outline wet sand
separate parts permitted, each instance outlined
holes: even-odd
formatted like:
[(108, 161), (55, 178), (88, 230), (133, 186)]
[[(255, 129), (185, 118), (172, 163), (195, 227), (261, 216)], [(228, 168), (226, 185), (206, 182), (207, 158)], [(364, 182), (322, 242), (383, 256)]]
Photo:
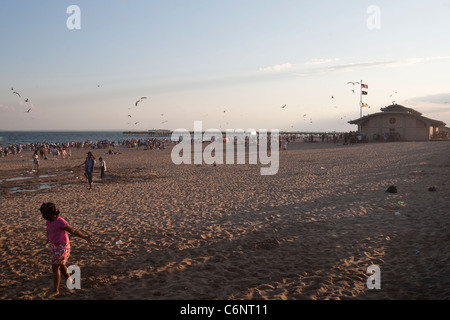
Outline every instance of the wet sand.
[[(71, 254), (68, 265), (77, 265), (81, 271), (81, 290), (68, 290), (62, 282), (58, 299), (90, 299), (211, 300), (255, 299), (284, 300), (364, 299), (450, 299), (450, 249), (450, 142), (406, 142), (345, 146), (328, 143), (292, 143), (287, 153), (280, 152), (280, 167), (277, 176), (260, 176), (260, 165), (173, 165), (170, 150), (145, 150), (117, 148), (118, 155), (104, 155), (105, 150), (91, 150), (96, 158), (103, 157), (108, 167), (106, 184), (100, 182), (98, 166), (95, 173), (93, 190), (88, 190), (81, 167), (74, 167), (83, 162), (87, 150), (73, 150), (71, 160), (41, 160), (39, 174), (31, 172), (31, 152), (0, 158), (0, 300), (46, 299), (52, 287), (49, 246), (45, 246), (45, 223), (38, 210), (43, 201), (54, 201), (60, 209), (61, 216), (76, 228), (97, 238), (96, 244), (71, 236)], [(381, 289), (368, 289), (366, 269), (376, 264), (381, 270)], [(398, 193), (385, 192), (390, 185), (396, 185)]]

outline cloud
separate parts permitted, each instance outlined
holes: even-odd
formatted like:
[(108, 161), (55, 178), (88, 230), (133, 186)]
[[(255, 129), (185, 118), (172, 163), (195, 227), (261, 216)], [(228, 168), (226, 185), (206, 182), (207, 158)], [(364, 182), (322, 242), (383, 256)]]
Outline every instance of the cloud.
[(450, 56), (439, 56), (435, 57), (414, 57), (394, 60), (376, 61), (354, 62), (348, 63), (334, 64), (323, 66), (321, 65), (330, 62), (340, 61), (338, 58), (332, 59), (312, 59), (300, 68), (293, 68), (293, 74), (299, 76), (329, 73), (340, 71), (352, 71), (360, 69), (375, 68), (393, 68), (407, 66), (430, 61), (450, 60)]
[(336, 64), (327, 66), (311, 67), (311, 64), (305, 64), (306, 68), (305, 67), (296, 69), (292, 74), (299, 76), (303, 76), (328, 73), (340, 71), (352, 71), (356, 69), (376, 67), (380, 67), (385, 66), (394, 62), (395, 61), (383, 61), (381, 62), (363, 62), (340, 64)]
[(260, 71), (280, 71), (284, 69), (288, 69), (292, 68), (292, 64), (288, 62), (287, 63), (281, 64), (275, 64), (277, 65), (261, 68), (260, 67)]
[(378, 61), (368, 61), (341, 63), (339, 58), (319, 59), (314, 58), (300, 63), (292, 63), (288, 62), (260, 68), (257, 70), (254, 69), (244, 72), (224, 74), (219, 74), (212, 76), (202, 76), (195, 78), (187, 78), (169, 79), (164, 82), (159, 80), (154, 83), (147, 83), (143, 89), (148, 90), (153, 90), (161, 92), (186, 91), (213, 86), (233, 86), (263, 81), (267, 81), (292, 77), (305, 77), (336, 72), (341, 72), (356, 71), (361, 69), (378, 68), (392, 68), (411, 65), (429, 61), (450, 60), (450, 56), (440, 56), (436, 57), (407, 58), (403, 59)]
[(337, 58), (332, 58), (334, 59), (312, 59), (310, 60), (305, 64), (310, 65), (318, 65), (333, 62), (339, 61), (341, 59)]
[(422, 96), (413, 98), (408, 100), (409, 102), (416, 103), (427, 103), (440, 104), (444, 104), (448, 105), (448, 108), (450, 108), (450, 93), (442, 93), (438, 94), (435, 94)]
[(415, 57), (398, 60), (393, 61), (387, 64), (387, 66), (391, 66), (395, 67), (400, 66), (404, 66), (421, 63), (424, 62), (435, 61), (446, 60), (450, 60), (450, 56), (438, 56), (434, 57)]

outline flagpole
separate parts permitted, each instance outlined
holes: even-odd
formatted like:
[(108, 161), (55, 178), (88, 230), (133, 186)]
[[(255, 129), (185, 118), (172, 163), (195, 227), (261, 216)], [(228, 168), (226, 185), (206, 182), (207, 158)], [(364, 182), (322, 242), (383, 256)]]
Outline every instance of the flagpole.
[(363, 84), (363, 80), (361, 80), (360, 87), (360, 119), (362, 116), (362, 94)]

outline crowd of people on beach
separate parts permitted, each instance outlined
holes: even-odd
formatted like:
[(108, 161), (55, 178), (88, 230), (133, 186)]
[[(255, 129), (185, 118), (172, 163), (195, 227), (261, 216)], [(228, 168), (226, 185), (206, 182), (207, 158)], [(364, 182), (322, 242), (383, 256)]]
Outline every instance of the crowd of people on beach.
[(286, 141), (288, 144), (295, 141), (299, 142), (308, 143), (330, 143), (346, 145), (352, 145), (358, 143), (368, 143), (367, 135), (362, 135), (354, 131), (349, 132), (339, 133), (329, 133), (291, 134), (282, 133), (280, 136), (280, 150), (285, 148), (284, 145)]
[(168, 140), (166, 139), (149, 138), (145, 139), (133, 139), (122, 141), (121, 140), (120, 145), (130, 148), (144, 148), (144, 150), (164, 150), (168, 144)]
[(37, 142), (38, 143), (0, 144), (0, 157), (5, 157), (9, 155), (13, 155), (20, 154), (24, 151), (38, 151), (40, 159), (70, 159), (72, 149), (109, 149), (111, 153), (115, 153), (114, 149), (118, 146), (123, 146), (129, 148), (143, 148), (146, 150), (164, 150), (168, 144), (167, 139), (134, 139), (115, 141), (109, 141), (105, 140), (97, 141), (83, 141), (85, 142), (76, 141), (61, 143)]
[[(174, 142), (164, 138), (132, 138), (127, 140), (113, 141), (104, 140), (96, 141), (75, 141), (63, 143), (54, 143), (42, 142), (23, 144), (0, 144), (0, 157), (11, 155), (20, 154), (25, 150), (32, 151), (38, 151), (40, 159), (70, 159), (72, 149), (108, 149), (110, 153), (115, 153), (115, 148), (118, 146), (148, 150), (165, 150), (169, 145), (178, 143), (182, 140)], [(279, 137), (280, 141), (280, 151), (284, 145), (293, 142), (326, 143), (330, 143), (346, 145), (351, 145), (359, 143), (368, 143), (368, 137), (355, 131), (339, 133), (334, 132), (330, 133), (285, 133), (281, 132)], [(378, 142), (389, 141), (401, 141), (400, 137), (383, 136), (373, 137), (373, 140)], [(257, 136), (245, 138), (245, 144), (252, 142), (252, 138), (257, 140)], [(234, 143), (244, 142), (238, 138), (235, 138)], [(224, 138), (224, 143), (229, 143), (228, 139)]]

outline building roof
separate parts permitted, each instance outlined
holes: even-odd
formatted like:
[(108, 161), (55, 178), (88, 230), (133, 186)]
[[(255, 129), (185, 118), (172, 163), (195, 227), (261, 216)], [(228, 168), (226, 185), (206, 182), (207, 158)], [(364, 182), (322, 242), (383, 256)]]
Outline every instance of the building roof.
[(411, 108), (408, 108), (401, 105), (395, 104), (383, 108), (381, 108), (379, 109), (383, 112), (393, 112), (408, 113), (420, 116), (423, 114)]
[(421, 120), (430, 125), (442, 127), (446, 125), (444, 122), (422, 116), (423, 114), (411, 108), (408, 108), (401, 105), (394, 104), (384, 108), (380, 108), (381, 112), (364, 116), (358, 119), (348, 121), (349, 124), (359, 124), (371, 118), (376, 116), (389, 114), (390, 115), (403, 115), (408, 114), (417, 118)]

